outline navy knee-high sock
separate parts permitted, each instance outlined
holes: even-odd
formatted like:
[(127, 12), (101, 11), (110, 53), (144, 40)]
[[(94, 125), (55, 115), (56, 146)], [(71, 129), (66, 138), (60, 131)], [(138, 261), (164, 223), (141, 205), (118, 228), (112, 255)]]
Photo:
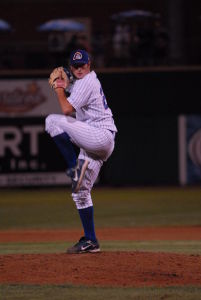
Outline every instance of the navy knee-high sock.
[(72, 141), (71, 143), (70, 138), (66, 132), (62, 133), (53, 137), (53, 139), (57, 146), (64, 158), (66, 162), (67, 166), (67, 168), (72, 168), (76, 166), (76, 154), (74, 149), (73, 146)]
[(88, 207), (83, 209), (78, 209), (79, 213), (82, 223), (84, 229), (85, 237), (90, 240), (92, 241), (96, 241), (95, 229), (94, 222), (94, 215), (93, 206)]

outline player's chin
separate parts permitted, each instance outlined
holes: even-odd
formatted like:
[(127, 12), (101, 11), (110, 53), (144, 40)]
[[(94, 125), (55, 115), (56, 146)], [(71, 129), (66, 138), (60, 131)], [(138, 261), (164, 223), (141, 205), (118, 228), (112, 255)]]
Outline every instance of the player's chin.
[(84, 76), (84, 74), (79, 74), (75, 77), (77, 77), (77, 79), (82, 79)]

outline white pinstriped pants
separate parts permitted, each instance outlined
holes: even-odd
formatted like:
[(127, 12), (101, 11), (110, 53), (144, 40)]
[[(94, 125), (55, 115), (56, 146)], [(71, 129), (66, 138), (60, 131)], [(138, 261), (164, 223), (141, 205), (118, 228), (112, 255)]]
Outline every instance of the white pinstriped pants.
[(88, 167), (84, 176), (80, 190), (76, 193), (72, 193), (73, 200), (74, 200), (78, 209), (86, 208), (93, 205), (91, 197), (91, 190), (98, 175), (103, 162), (107, 160), (112, 153), (114, 148), (114, 136), (110, 131), (106, 129), (98, 128), (91, 126), (86, 123), (79, 121), (72, 117), (58, 114), (50, 114), (46, 119), (45, 124), (45, 128), (52, 138), (53, 137), (64, 132), (68, 134), (72, 142), (80, 148), (79, 159), (87, 159), (89, 162)]

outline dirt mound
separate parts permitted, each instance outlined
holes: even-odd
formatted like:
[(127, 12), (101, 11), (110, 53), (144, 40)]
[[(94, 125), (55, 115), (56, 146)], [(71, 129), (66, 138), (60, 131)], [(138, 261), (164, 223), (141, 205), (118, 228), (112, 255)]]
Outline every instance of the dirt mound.
[(162, 253), (137, 252), (103, 252), (96, 254), (83, 254), (79, 255), (59, 254), (27, 254), (5, 255), (0, 255), (0, 283), (42, 284), (70, 284), (94, 286), (121, 286), (125, 287), (144, 286), (167, 286), (190, 285), (201, 285), (201, 255), (195, 255), (172, 254)]

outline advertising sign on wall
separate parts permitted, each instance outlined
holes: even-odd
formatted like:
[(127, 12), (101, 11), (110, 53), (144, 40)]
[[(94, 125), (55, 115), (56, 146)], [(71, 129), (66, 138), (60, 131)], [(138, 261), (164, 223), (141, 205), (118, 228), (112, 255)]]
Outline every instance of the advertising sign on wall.
[(186, 116), (179, 116), (179, 143), (180, 173), (180, 183), (184, 185), (187, 184), (196, 184), (201, 183), (201, 115), (190, 115)]
[(56, 148), (51, 139), (45, 131), (45, 117), (51, 113), (60, 113), (60, 109), (53, 91), (48, 86), (47, 80), (1, 80), (0, 93), (0, 186), (16, 186), (70, 184), (69, 178), (65, 175), (65, 165)]

